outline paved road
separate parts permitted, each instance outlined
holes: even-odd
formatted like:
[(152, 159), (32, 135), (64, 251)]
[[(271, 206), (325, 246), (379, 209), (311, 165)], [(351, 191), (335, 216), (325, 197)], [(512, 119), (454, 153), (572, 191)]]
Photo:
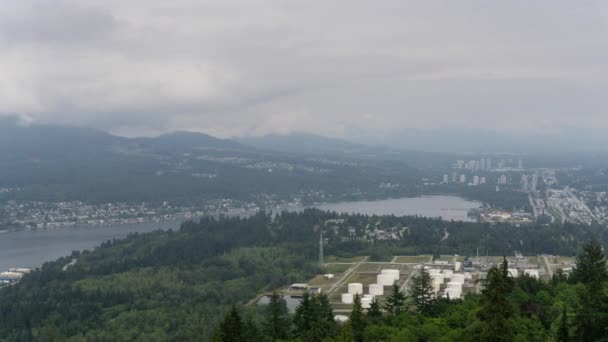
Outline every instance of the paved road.
[(352, 274), (362, 263), (366, 262), (369, 257), (366, 256), (364, 259), (356, 263), (346, 271), (344, 272), (338, 281), (334, 283), (334, 284), (328, 291), (328, 296), (330, 296), (338, 289), (344, 285), (344, 284)]

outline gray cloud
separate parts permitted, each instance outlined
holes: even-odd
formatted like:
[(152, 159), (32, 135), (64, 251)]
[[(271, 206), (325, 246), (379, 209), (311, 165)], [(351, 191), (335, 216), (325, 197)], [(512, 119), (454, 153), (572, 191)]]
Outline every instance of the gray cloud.
[(608, 115), (604, 114), (608, 69), (608, 3), (601, 1), (576, 2), (556, 0), (536, 1), (385, 1), (379, 2), (344, 0), (316, 1), (143, 1), (95, 0), (3, 1), (0, 13), (0, 113), (16, 113), (36, 121), (94, 126), (122, 134), (154, 134), (177, 129), (199, 130), (222, 136), (301, 130), (337, 136), (363, 128), (383, 132), (407, 127), (432, 128), (444, 126), (492, 128), (502, 130), (557, 130), (567, 127), (608, 127)]

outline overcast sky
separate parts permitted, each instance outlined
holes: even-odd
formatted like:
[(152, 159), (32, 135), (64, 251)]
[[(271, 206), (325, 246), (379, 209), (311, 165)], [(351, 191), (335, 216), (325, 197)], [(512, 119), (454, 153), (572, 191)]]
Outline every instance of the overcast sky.
[(325, 0), (321, 1), (244, 1), (59, 0), (0, 0), (0, 115), (19, 115), (25, 120), (97, 127), (122, 135), (148, 135), (174, 130), (192, 130), (227, 136), (305, 131), (340, 137), (364, 129), (380, 133), (403, 128), (465, 127), (531, 131), (536, 130), (554, 131), (575, 127), (608, 128), (608, 1), (484, 1)]

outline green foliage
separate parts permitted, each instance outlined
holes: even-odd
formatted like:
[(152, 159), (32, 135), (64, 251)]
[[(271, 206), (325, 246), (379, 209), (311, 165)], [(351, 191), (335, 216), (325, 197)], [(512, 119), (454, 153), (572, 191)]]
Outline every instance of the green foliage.
[(264, 328), (263, 330), (266, 336), (270, 337), (272, 340), (283, 339), (287, 338), (290, 330), (290, 323), (288, 315), (288, 311), (285, 300), (284, 300), (275, 292), (270, 296), (270, 301), (266, 308), (266, 314), (264, 322)]
[(411, 278), (409, 286), (409, 297), (411, 300), (415, 310), (420, 313), (424, 314), (428, 313), (434, 301), (435, 294), (432, 285), (431, 278), (426, 268), (421, 268), (418, 274)]
[(355, 294), (353, 305), (349, 321), (350, 328), (351, 328), (354, 341), (359, 342), (363, 342), (363, 336), (367, 323), (367, 321), (362, 309), (361, 300), (359, 294)]
[(390, 295), (386, 298), (385, 309), (390, 315), (394, 317), (400, 315), (405, 309), (406, 298), (405, 294), (401, 290), (397, 282), (395, 282), (392, 287)]

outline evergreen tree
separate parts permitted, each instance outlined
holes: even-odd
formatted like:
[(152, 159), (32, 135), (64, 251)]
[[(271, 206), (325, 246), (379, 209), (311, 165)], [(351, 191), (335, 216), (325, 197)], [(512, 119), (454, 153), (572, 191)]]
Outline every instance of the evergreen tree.
[(577, 259), (575, 268), (570, 278), (573, 283), (580, 282), (584, 284), (588, 284), (594, 282), (599, 283), (608, 280), (608, 273), (605, 256), (600, 245), (597, 240), (593, 240), (583, 246), (583, 252)]
[(367, 324), (363, 311), (361, 303), (361, 298), (357, 293), (354, 298), (354, 301), (349, 321), (352, 331), (354, 341), (359, 342), (363, 342), (363, 335), (365, 328)]
[(262, 340), (262, 333), (253, 319), (251, 315), (247, 315), (245, 320), (243, 324), (243, 333), (245, 340), (245, 341), (252, 342), (257, 342), (261, 340)]
[(378, 324), (381, 322), (382, 318), (382, 314), (379, 302), (374, 298), (371, 303), (370, 307), (367, 312), (367, 315), (368, 321), (374, 324)]
[(392, 290), (386, 301), (385, 305), (385, 309), (394, 317), (399, 315), (403, 311), (405, 306), (406, 298), (405, 294), (401, 291), (397, 282), (393, 284)]
[(302, 336), (312, 327), (314, 316), (313, 307), (314, 303), (313, 302), (310, 294), (306, 291), (305, 291), (300, 302), (300, 303), (296, 309), (294, 317), (294, 322), (298, 336)]
[(508, 277), (505, 277), (504, 266), (500, 269), (495, 266), (490, 269), (484, 282), (484, 287), (481, 298), (481, 308), (478, 314), (481, 323), (481, 331), (479, 331), (479, 341), (488, 341), (505, 342), (513, 340), (514, 334), (513, 323), (511, 319), (514, 313), (508, 298), (511, 291), (511, 284)]
[(214, 333), (212, 338), (213, 342), (241, 342), (246, 341), (243, 324), (240, 316), (235, 306), (233, 306), (216, 329)]
[(608, 273), (606, 267), (606, 260), (600, 245), (596, 241), (592, 241), (584, 246), (582, 255), (577, 259), (576, 268), (573, 274), (572, 280), (583, 283), (585, 287), (580, 295), (580, 307), (577, 311), (574, 318), (574, 335), (576, 340), (587, 341), (593, 341), (600, 340), (606, 332), (605, 330), (608, 325), (608, 297), (604, 288)]
[(556, 341), (559, 342), (570, 342), (570, 336), (568, 322), (567, 311), (567, 307), (564, 305), (562, 312), (560, 323), (557, 333), (556, 337)]
[(435, 295), (433, 289), (430, 275), (425, 268), (421, 268), (418, 275), (412, 277), (409, 285), (410, 297), (417, 312), (424, 314), (428, 313), (432, 304), (433, 304)]
[(263, 326), (263, 330), (266, 335), (274, 340), (279, 339), (284, 339), (288, 337), (289, 327), (288, 310), (285, 301), (274, 291), (270, 298), (270, 301), (266, 309), (266, 314)]

